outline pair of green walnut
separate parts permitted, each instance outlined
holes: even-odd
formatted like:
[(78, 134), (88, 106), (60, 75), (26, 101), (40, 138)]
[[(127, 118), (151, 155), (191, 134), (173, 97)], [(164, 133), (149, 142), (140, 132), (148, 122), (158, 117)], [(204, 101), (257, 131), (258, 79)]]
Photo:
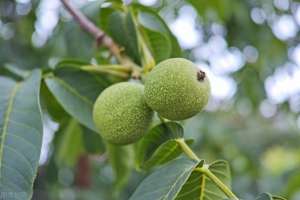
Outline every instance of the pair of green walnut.
[(103, 138), (109, 142), (115, 144), (128, 144), (133, 143), (140, 139), (146, 132), (152, 121), (154, 110), (162, 117), (171, 120), (181, 120), (189, 118), (199, 113), (208, 102), (210, 91), (209, 81), (204, 72), (198, 70), (196, 66), (191, 62), (182, 58), (171, 58), (160, 63), (146, 76), (144, 87), (141, 83), (126, 82), (118, 83), (109, 87), (102, 92), (97, 99), (94, 105), (93, 116), (95, 124)]

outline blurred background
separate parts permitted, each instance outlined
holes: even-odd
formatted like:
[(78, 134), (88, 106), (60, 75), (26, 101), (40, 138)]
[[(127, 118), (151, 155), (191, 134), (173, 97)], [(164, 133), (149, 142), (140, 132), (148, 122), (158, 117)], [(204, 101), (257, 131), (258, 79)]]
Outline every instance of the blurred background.
[[(253, 199), (258, 193), (266, 191), (284, 196), (291, 200), (300, 200), (300, 25), (300, 1), (291, 0), (151, 0), (142, 0), (138, 2), (156, 9), (180, 43), (184, 56), (192, 60), (207, 73), (211, 81), (212, 95), (204, 113), (184, 122), (186, 138), (195, 138), (193, 148), (201, 158), (211, 161), (218, 159), (228, 160), (232, 169), (233, 190), (244, 199)], [(23, 70), (35, 68), (52, 68), (61, 58), (75, 58), (80, 60), (89, 61), (96, 56), (98, 52), (94, 40), (88, 34), (84, 33), (63, 8), (59, 0), (0, 0), (0, 67)], [(98, 146), (94, 156), (86, 157), (82, 142), (86, 142), (81, 134), (76, 132), (76, 125), (70, 125), (66, 131), (72, 132), (72, 136), (57, 134), (62, 131), (56, 121), (46, 115), (43, 146), (40, 162), (40, 171), (36, 181), (34, 199), (102, 199), (107, 200), (112, 199), (114, 177), (110, 166)], [(100, 0), (73, 0), (72, 3), (86, 13), (95, 23), (99, 23), (99, 9), (107, 5)], [(119, 199), (127, 199), (146, 174), (133, 172)], [(58, 158), (52, 158), (58, 150)], [(58, 136), (62, 142), (57, 145)], [(56, 151), (55, 146), (61, 147)]]

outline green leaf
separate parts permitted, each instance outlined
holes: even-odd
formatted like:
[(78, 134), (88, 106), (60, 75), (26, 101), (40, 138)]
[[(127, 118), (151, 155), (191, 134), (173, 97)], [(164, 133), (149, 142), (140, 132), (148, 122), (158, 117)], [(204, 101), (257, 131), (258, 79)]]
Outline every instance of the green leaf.
[(4, 66), (4, 70), (5, 69), (9, 72), (17, 76), (18, 77), (25, 78), (30, 75), (30, 71), (20, 68), (12, 64), (5, 64)]
[(107, 8), (102, 8), (100, 9), (99, 18), (99, 25), (103, 31), (104, 30), (107, 34), (109, 34), (108, 32), (108, 28), (110, 24), (109, 25), (109, 20), (108, 20), (110, 16), (115, 10), (114, 8), (110, 7), (105, 7)]
[(130, 198), (130, 200), (142, 200), (140, 199), (147, 200), (173, 200), (177, 195), (185, 183), (188, 179), (194, 169), (199, 163), (191, 160), (184, 157), (173, 161), (159, 169), (154, 172), (144, 179)]
[(140, 63), (140, 57), (138, 47), (136, 31), (132, 18), (130, 14), (126, 14), (122, 12), (117, 10), (113, 10), (112, 8), (103, 8), (100, 12), (100, 24), (101, 28), (113, 38), (118, 44), (124, 48), (125, 52), (125, 54), (132, 58), (135, 62)]
[(169, 29), (170, 38), (172, 46), (172, 49), (170, 57), (172, 58), (181, 57), (182, 57), (182, 52), (181, 48), (177, 39)]
[(88, 65), (91, 63), (87, 62), (81, 60), (69, 59), (63, 59), (59, 61), (55, 66), (56, 70), (57, 68), (68, 67), (81, 67), (83, 65)]
[(85, 151), (90, 154), (99, 154), (104, 152), (105, 151), (105, 147), (101, 137), (99, 134), (89, 129), (82, 126), (81, 128), (83, 132), (82, 137)]
[(255, 200), (287, 200), (285, 198), (277, 196), (272, 195), (269, 193), (262, 193), (264, 194), (260, 194), (258, 198)]
[(132, 170), (134, 162), (133, 149), (133, 145), (119, 146), (108, 143), (106, 144), (108, 157), (114, 172), (115, 178), (115, 186), (116, 196), (120, 192), (127, 183), (130, 177), (131, 173), (131, 168)]
[(172, 48), (171, 39), (170, 41), (169, 35), (166, 28), (165, 28), (163, 23), (159, 20), (157, 15), (150, 12), (149, 13), (147, 9), (139, 9), (138, 16), (138, 20), (140, 24), (143, 28), (144, 36), (152, 53), (153, 56), (157, 62), (159, 62), (170, 57)]
[[(183, 137), (183, 129), (181, 125), (177, 123), (173, 122), (168, 122), (156, 126), (149, 131), (142, 139), (138, 145), (137, 160), (139, 166), (144, 169), (148, 169), (157, 165), (163, 164), (179, 156), (182, 152), (182, 150), (176, 141), (176, 139)], [(186, 143), (192, 143), (192, 140), (187, 140)]]
[[(142, 167), (145, 169), (148, 169), (152, 167), (157, 165), (161, 165), (179, 156), (182, 152), (182, 150), (178, 143), (174, 140), (168, 140), (157, 148), (151, 157), (146, 161)], [(192, 140), (186, 140), (184, 141), (188, 144), (190, 144), (194, 141)]]
[(39, 98), (41, 77), (41, 72), (35, 69), (25, 81), (21, 82), (16, 82), (10, 79), (4, 77), (0, 77), (0, 89), (1, 93), (0, 98), (0, 133), (1, 137), (0, 142), (0, 190), (2, 195), (6, 195), (13, 194), (13, 196), (7, 196), (8, 198), (21, 200), (26, 199), (31, 199), (33, 183), (36, 176), (41, 148), (43, 128)]
[(76, 163), (78, 159), (82, 154), (84, 152), (82, 140), (82, 131), (79, 124), (73, 119), (72, 119), (68, 122), (67, 126), (58, 134), (62, 134), (61, 139), (60, 137), (59, 143), (57, 147), (56, 160), (55, 160), (58, 166), (74, 166)]
[[(193, 200), (195, 199), (200, 200), (204, 200), (208, 199), (211, 200), (215, 200), (226, 199), (226, 195), (205, 175), (202, 173), (198, 171), (194, 171), (189, 178), (185, 184), (176, 198), (176, 200)], [(209, 170), (220, 179), (223, 183), (229, 187), (230, 187), (231, 182), (229, 166), (227, 162), (225, 161), (216, 161), (209, 165)]]
[(159, 32), (154, 31), (145, 27), (143, 29), (145, 33), (147, 42), (149, 47), (156, 62), (159, 62), (166, 59), (170, 57), (171, 53), (171, 42), (169, 38), (164, 34), (162, 34)]
[(296, 194), (298, 191), (300, 187), (300, 168), (298, 167), (290, 173), (289, 178), (284, 189), (284, 195), (288, 198), (292, 198), (292, 196)]
[(156, 61), (158, 62), (171, 57), (181, 57), (182, 55), (181, 49), (178, 42), (176, 38), (172, 33), (167, 25), (161, 17), (157, 13), (157, 12), (148, 7), (144, 6), (140, 4), (134, 4), (132, 5), (138, 12), (138, 20), (143, 29), (145, 36), (148, 41), (151, 51)]
[(64, 110), (60, 104), (59, 104), (46, 85), (45, 81), (42, 81), (41, 88), (41, 103), (42, 109), (43, 111), (48, 113), (54, 121), (59, 122), (61, 122), (65, 120), (68, 120), (69, 116), (68, 115)]
[(56, 70), (54, 75), (49, 75), (45, 77), (46, 84), (51, 92), (64, 109), (69, 114), (81, 123), (91, 129), (96, 131), (93, 121), (92, 116), (93, 103), (104, 88), (108, 86), (108, 83), (100, 77), (77, 69), (71, 68), (62, 68)]

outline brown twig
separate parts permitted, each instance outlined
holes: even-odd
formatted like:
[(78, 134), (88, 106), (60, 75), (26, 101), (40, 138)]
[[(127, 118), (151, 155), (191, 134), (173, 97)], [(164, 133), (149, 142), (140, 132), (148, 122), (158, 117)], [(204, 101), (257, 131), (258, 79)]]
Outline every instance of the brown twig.
[(79, 10), (72, 5), (69, 0), (61, 0), (62, 3), (66, 9), (74, 18), (76, 20), (83, 30), (89, 33), (94, 37), (96, 41), (98, 46), (102, 44), (109, 49), (110, 52), (115, 56), (117, 60), (121, 62), (122, 58), (120, 54), (120, 49), (118, 45), (108, 36), (101, 30), (92, 22)]

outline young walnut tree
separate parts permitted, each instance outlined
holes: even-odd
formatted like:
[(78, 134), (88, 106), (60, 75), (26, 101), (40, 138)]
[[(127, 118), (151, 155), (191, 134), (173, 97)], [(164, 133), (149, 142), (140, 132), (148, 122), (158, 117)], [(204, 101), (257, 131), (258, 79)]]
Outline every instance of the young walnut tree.
[[(107, 1), (108, 5), (101, 10), (99, 26), (90, 21), (82, 12), (72, 5), (70, 0), (60, 0), (64, 7), (82, 29), (93, 37), (101, 54), (103, 62), (87, 62), (72, 60), (62, 60), (56, 64), (54, 68), (49, 68), (16, 74), (18, 79), (0, 76), (0, 199), (28, 200), (32, 198), (34, 181), (37, 175), (43, 135), (43, 117), (46, 113), (68, 131), (65, 138), (78, 138), (77, 142), (81, 143), (84, 139), (78, 136), (78, 130), (84, 130), (85, 136), (96, 142), (101, 140), (105, 146), (100, 158), (107, 159), (114, 171), (116, 193), (113, 198), (120, 199), (120, 193), (128, 181), (129, 171), (134, 169), (145, 176), (129, 197), (130, 200), (221, 200), (225, 199), (236, 200), (243, 199), (243, 195), (237, 196), (231, 186), (230, 164), (222, 159), (209, 163), (195, 153), (190, 146), (194, 140), (185, 138), (181, 121), (202, 113), (209, 100), (210, 92), (210, 82), (207, 74), (182, 55), (178, 42), (161, 17), (149, 7), (134, 2), (125, 4), (121, 1)], [(82, 173), (87, 167), (88, 159), (81, 158), (77, 178), (87, 186), (90, 181), (84, 179)], [(256, 200), (284, 200), (284, 198), (265, 193), (258, 196)], [(65, 150), (55, 151), (57, 161), (63, 161)], [(58, 142), (64, 149), (71, 148), (73, 144), (66, 146)], [(52, 114), (52, 110), (59, 110), (58, 114)], [(55, 105), (50, 107), (50, 101), (55, 101)], [(123, 164), (129, 160), (134, 164)], [(69, 159), (74, 155), (68, 155)]]

